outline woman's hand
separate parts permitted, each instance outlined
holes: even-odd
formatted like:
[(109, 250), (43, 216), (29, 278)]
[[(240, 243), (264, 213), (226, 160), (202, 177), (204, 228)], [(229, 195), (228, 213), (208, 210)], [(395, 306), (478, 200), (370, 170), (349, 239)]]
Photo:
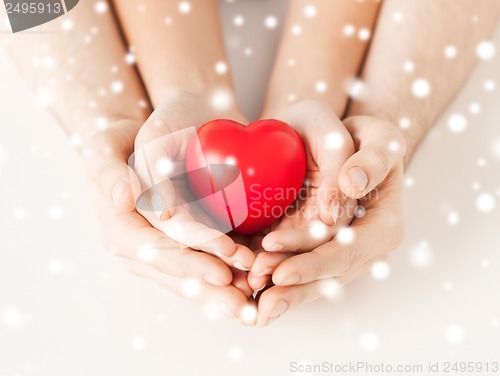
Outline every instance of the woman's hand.
[(91, 137), (82, 146), (81, 153), (101, 225), (103, 242), (107, 250), (114, 255), (123, 258), (126, 266), (132, 273), (148, 278), (179, 295), (198, 302), (218, 304), (223, 312), (236, 319), (241, 319), (243, 323), (249, 325), (253, 324), (251, 315), (241, 315), (246, 310), (253, 310), (253, 299), (247, 300), (249, 293), (245, 291), (245, 287), (237, 282), (247, 276), (233, 277), (233, 272), (224, 262), (212, 255), (185, 247), (181, 248), (178, 242), (169, 238), (163, 233), (155, 228), (135, 210), (135, 203), (131, 187), (131, 176), (134, 181), (134, 175), (127, 164), (128, 157), (132, 154), (137, 133), (143, 124), (136, 121), (120, 121)]
[(289, 309), (306, 302), (314, 300), (325, 295), (331, 286), (343, 285), (370, 271), (372, 263), (377, 260), (386, 259), (389, 252), (397, 248), (403, 240), (404, 232), (402, 202), (403, 180), (403, 159), (406, 149), (405, 141), (399, 129), (389, 122), (365, 116), (356, 116), (345, 119), (344, 123), (354, 140), (357, 152), (348, 159), (341, 168), (338, 182), (342, 192), (353, 199), (358, 199), (361, 208), (351, 225), (331, 240), (309, 252), (283, 259), (272, 275), (272, 280), (275, 285), (262, 292), (258, 299), (258, 326), (267, 325)]
[(333, 238), (337, 231), (350, 223), (357, 205), (356, 201), (343, 195), (339, 186), (339, 174), (342, 166), (354, 152), (354, 145), (351, 136), (345, 127), (328, 105), (316, 100), (305, 100), (289, 106), (278, 113), (275, 117), (288, 123), (296, 129), (305, 144), (307, 159), (307, 171), (305, 184), (297, 199), (280, 220), (271, 226), (266, 235), (253, 241), (252, 245), (260, 250), (249, 275), (249, 283), (256, 291), (264, 288), (277, 265), (295, 252), (305, 252), (310, 251)]
[(135, 141), (135, 151), (130, 163), (139, 179), (135, 195), (137, 199), (138, 211), (155, 227), (177, 242), (188, 247), (213, 254), (220, 258), (233, 268), (247, 272), (252, 266), (255, 256), (248, 248), (237, 244), (226, 234), (232, 228), (224, 228), (210, 217), (192, 194), (187, 178), (185, 160), (186, 148), (191, 137), (196, 135), (196, 128), (208, 121), (218, 117), (228, 117), (244, 122), (240, 114), (229, 112), (222, 114), (216, 113), (204, 97), (186, 92), (175, 92), (168, 95), (164, 101), (153, 113), (140, 130)]

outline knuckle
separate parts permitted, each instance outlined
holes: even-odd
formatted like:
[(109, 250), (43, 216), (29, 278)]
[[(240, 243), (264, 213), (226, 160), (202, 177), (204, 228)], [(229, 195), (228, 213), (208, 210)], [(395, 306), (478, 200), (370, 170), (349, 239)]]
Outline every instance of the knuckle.
[(389, 163), (386, 156), (382, 151), (377, 148), (370, 148), (369, 151), (369, 156), (372, 167), (377, 174), (383, 174), (385, 175), (389, 170)]
[(315, 257), (315, 264), (316, 264), (314, 268), (312, 268), (312, 278), (313, 280), (317, 280), (324, 277), (327, 273), (326, 266), (329, 263), (325, 263), (322, 256), (317, 252), (313, 250), (309, 253)]
[(345, 269), (344, 270), (344, 274), (348, 272), (351, 269), (363, 263), (365, 258), (362, 253), (358, 250), (350, 250), (347, 255), (345, 264), (344, 265)]

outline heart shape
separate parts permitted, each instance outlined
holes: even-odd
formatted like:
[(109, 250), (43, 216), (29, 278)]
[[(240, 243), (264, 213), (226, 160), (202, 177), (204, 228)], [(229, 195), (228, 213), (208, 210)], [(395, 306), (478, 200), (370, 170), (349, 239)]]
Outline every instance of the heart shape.
[(230, 222), (231, 228), (236, 232), (242, 234), (253, 234), (268, 226), (283, 215), (290, 204), (295, 200), (301, 189), (306, 173), (306, 155), (304, 146), (298, 133), (289, 125), (281, 121), (272, 119), (260, 120), (247, 126), (231, 120), (217, 119), (204, 124), (189, 141), (186, 152), (186, 166), (188, 178), (192, 191), (212, 217), (219, 222)]

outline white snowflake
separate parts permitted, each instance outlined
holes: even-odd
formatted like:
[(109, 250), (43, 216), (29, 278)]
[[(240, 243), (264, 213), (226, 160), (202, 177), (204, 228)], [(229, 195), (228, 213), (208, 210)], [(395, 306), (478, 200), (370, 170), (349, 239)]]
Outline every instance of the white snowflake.
[(302, 32), (302, 27), (299, 25), (293, 25), (291, 29), (292, 34), (296, 36), (300, 35)]
[(345, 142), (345, 140), (344, 135), (337, 131), (331, 131), (325, 138), (325, 145), (327, 149), (332, 150), (337, 150), (341, 149)]
[(199, 282), (197, 280), (193, 279), (186, 279), (182, 284), (182, 289), (185, 295), (191, 297), (195, 296), (200, 292), (201, 286)]
[(410, 73), (414, 71), (415, 67), (414, 63), (412, 61), (408, 60), (403, 63), (403, 71)]
[(222, 75), (226, 73), (227, 73), (228, 68), (226, 63), (224, 61), (220, 61), (215, 64), (215, 69), (216, 73)]
[(233, 24), (238, 27), (239, 27), (244, 25), (245, 21), (244, 17), (241, 15), (236, 15), (233, 19)]
[(411, 123), (409, 119), (405, 117), (404, 117), (399, 120), (399, 124), (400, 128), (404, 129), (408, 129), (410, 127)]
[(137, 351), (143, 350), (146, 346), (146, 340), (142, 337), (135, 337), (132, 341), (132, 348)]
[(366, 351), (371, 351), (369, 352), (376, 350), (379, 346), (379, 339), (377, 335), (373, 333), (370, 332), (368, 333), (363, 334), (360, 340), (361, 347)]
[(428, 96), (431, 90), (431, 87), (429, 83), (426, 79), (420, 78), (415, 80), (414, 80), (412, 84), (412, 92), (415, 96), (419, 98), (423, 98)]
[(321, 295), (327, 299), (333, 301), (340, 300), (344, 295), (344, 290), (342, 285), (333, 278), (328, 278), (320, 281), (318, 286), (320, 290)]
[(494, 80), (490, 79), (488, 80), (486, 80), (483, 85), (484, 90), (491, 92), (491, 91), (495, 90), (496, 86), (496, 84)]
[(144, 262), (148, 263), (152, 262), (157, 259), (158, 255), (158, 249), (154, 247), (148, 246), (143, 246), (145, 247), (141, 247), (138, 253), (138, 259)]
[(317, 81), (315, 85), (315, 89), (318, 93), (322, 93), (326, 92), (327, 88), (327, 84), (323, 81)]
[(271, 15), (270, 15), (266, 17), (264, 23), (267, 29), (273, 29), (277, 27), (278, 25), (278, 20), (275, 16)]
[(476, 207), (480, 212), (487, 213), (491, 212), (495, 208), (496, 202), (495, 198), (492, 194), (486, 193), (481, 193), (476, 199)]
[(242, 309), (240, 313), (240, 317), (243, 322), (251, 324), (251, 323), (255, 322), (257, 315), (257, 310), (255, 306), (251, 305), (245, 305)]
[(458, 224), (460, 220), (460, 218), (457, 212), (455, 211), (450, 211), (447, 216), (447, 220), (449, 224), (453, 226)]
[(65, 213), (64, 209), (61, 206), (57, 205), (53, 205), (49, 210), (48, 214), (51, 219), (56, 220), (60, 220), (64, 217)]
[(183, 14), (186, 14), (190, 12), (192, 8), (191, 3), (187, 1), (181, 1), (178, 6), (178, 11)]
[(128, 52), (125, 56), (125, 62), (130, 65), (132, 65), (136, 63), (136, 58), (133, 52)]
[(73, 20), (69, 18), (65, 18), (61, 23), (61, 29), (65, 31), (70, 31), (73, 29), (74, 25)]
[(97, 1), (95, 5), (95, 11), (100, 14), (102, 14), (106, 12), (108, 8), (108, 5), (106, 1)]
[(304, 8), (304, 15), (309, 18), (315, 17), (317, 13), (317, 10), (315, 6), (313, 5), (309, 5)]
[(371, 273), (374, 279), (380, 280), (387, 279), (390, 274), (390, 267), (388, 263), (384, 261), (377, 261), (372, 265), (371, 269)]
[(495, 54), (495, 48), (494, 44), (490, 41), (482, 41), (477, 45), (476, 49), (476, 53), (478, 57), (482, 60), (488, 60), (492, 59)]
[(228, 357), (233, 361), (238, 361), (242, 359), (243, 355), (243, 351), (238, 347), (233, 347), (229, 350)]
[(47, 266), (50, 273), (56, 274), (61, 272), (63, 268), (63, 264), (61, 260), (57, 259), (51, 259), (48, 263), (48, 265)]
[(481, 112), (481, 107), (479, 103), (475, 102), (474, 102), (469, 105), (469, 112), (472, 114), (477, 114)]
[(451, 132), (456, 133), (461, 133), (466, 129), (467, 125), (467, 119), (461, 114), (457, 113), (450, 116), (447, 123), (449, 128)]
[(371, 33), (369, 29), (367, 28), (361, 28), (358, 32), (358, 38), (361, 40), (365, 41), (369, 39), (371, 35)]
[(115, 93), (121, 93), (124, 89), (124, 85), (122, 81), (116, 80), (117, 81), (113, 81), (111, 85), (111, 90)]
[(341, 229), (336, 235), (335, 239), (337, 239), (340, 243), (345, 244), (349, 244), (353, 242), (355, 237), (355, 234), (353, 229), (349, 227), (348, 227)]
[(352, 36), (355, 32), (355, 28), (352, 24), (348, 24), (344, 26), (343, 31), (344, 35), (348, 36)]
[(320, 221), (314, 221), (310, 227), (309, 228), (309, 233), (312, 238), (317, 239), (322, 239), (326, 237), (328, 233), (328, 229), (327, 225)]
[(27, 213), (26, 209), (22, 207), (19, 207), (15, 209), (13, 214), (15, 219), (19, 221), (26, 219)]
[(444, 52), (445, 57), (449, 59), (453, 59), (457, 54), (457, 50), (455, 46), (453, 45), (449, 45), (445, 47)]
[(427, 242), (422, 241), (411, 251), (410, 258), (413, 265), (419, 268), (425, 268), (429, 266), (432, 262), (433, 258), (433, 254)]
[(446, 329), (446, 337), (449, 342), (454, 343), (458, 343), (462, 341), (465, 335), (464, 331), (462, 327), (456, 324), (450, 324)]

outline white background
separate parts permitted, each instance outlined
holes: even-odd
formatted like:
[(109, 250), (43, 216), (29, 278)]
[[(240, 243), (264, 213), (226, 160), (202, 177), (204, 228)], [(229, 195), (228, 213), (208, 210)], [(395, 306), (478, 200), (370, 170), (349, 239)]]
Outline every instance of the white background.
[[(405, 243), (390, 259), (391, 271), (389, 278), (381, 281), (368, 276), (351, 284), (337, 301), (320, 301), (300, 307), (282, 317), (273, 326), (263, 329), (246, 328), (225, 318), (212, 318), (203, 307), (180, 299), (148, 282), (129, 275), (118, 260), (105, 252), (100, 243), (97, 220), (90, 202), (77, 153), (55, 121), (38, 105), (35, 97), (2, 51), (0, 55), (0, 376), (27, 375), (121, 375), (289, 375), (290, 362), (351, 361), (422, 364), (432, 360), (449, 361), (500, 361), (500, 68), (500, 36), (497, 32), (495, 58), (480, 64), (466, 86), (420, 148), (407, 173), (405, 202), (408, 231)], [(256, 116), (280, 31), (264, 28), (264, 18), (273, 13), (282, 25), (286, 1), (239, 1), (223, 5), (228, 48), (242, 106), (247, 115)], [(447, 125), (448, 117), (458, 113), (465, 116), (468, 125), (463, 133), (452, 133)], [(490, 197), (495, 205), (489, 213), (477, 209), (477, 197)], [(238, 28), (231, 21), (237, 13), (245, 16), (245, 24)], [(473, 114), (468, 110), (471, 103), (480, 104), (480, 114)], [(484, 84), (489, 79), (496, 83), (496, 89), (485, 91)]]

